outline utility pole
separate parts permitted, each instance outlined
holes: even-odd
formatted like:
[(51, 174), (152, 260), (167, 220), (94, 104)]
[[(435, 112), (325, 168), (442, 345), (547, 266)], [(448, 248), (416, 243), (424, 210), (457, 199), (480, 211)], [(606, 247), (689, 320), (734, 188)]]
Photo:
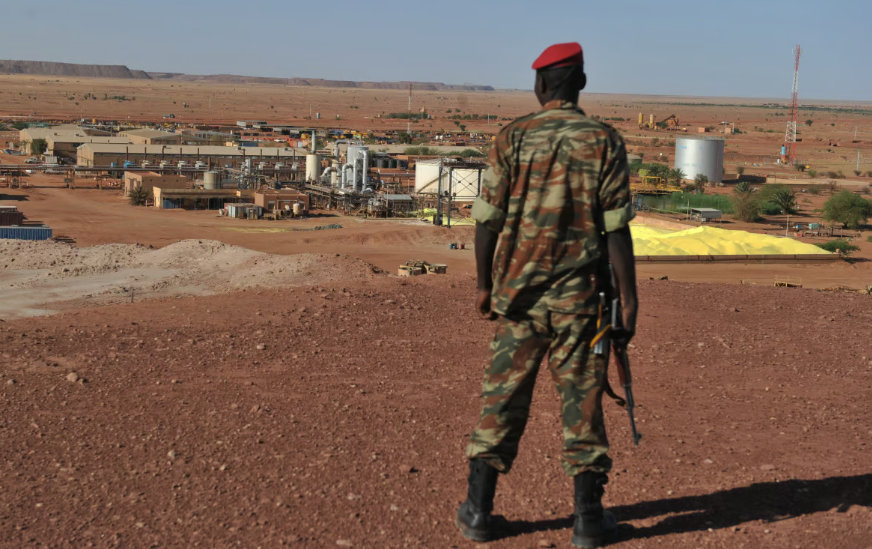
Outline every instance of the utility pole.
[(409, 86), (409, 93), (408, 100), (407, 115), (408, 113), (407, 122), (407, 134), (411, 140), (410, 122), (411, 124), (411, 114), (412, 92), (412, 84), (410, 81)]

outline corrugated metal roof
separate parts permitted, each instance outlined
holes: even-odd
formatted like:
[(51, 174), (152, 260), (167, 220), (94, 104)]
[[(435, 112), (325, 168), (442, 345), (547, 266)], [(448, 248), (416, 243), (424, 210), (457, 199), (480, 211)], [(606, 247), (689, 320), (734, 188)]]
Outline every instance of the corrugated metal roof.
[(85, 135), (81, 136), (75, 135), (61, 135), (59, 136), (49, 136), (46, 138), (47, 142), (55, 144), (60, 143), (93, 143), (116, 144), (122, 144), (131, 143), (127, 137), (103, 136), (91, 136)]
[(86, 143), (78, 147), (96, 153), (121, 153), (154, 155), (217, 156), (244, 156), (254, 158), (261, 157), (266, 158), (304, 157), (307, 153), (307, 149), (291, 149), (267, 147), (239, 147), (182, 145), (107, 144), (97, 143)]
[(120, 136), (134, 136), (147, 138), (164, 137), (181, 137), (181, 134), (174, 133), (150, 128), (138, 128), (140, 129), (128, 130), (117, 133)]

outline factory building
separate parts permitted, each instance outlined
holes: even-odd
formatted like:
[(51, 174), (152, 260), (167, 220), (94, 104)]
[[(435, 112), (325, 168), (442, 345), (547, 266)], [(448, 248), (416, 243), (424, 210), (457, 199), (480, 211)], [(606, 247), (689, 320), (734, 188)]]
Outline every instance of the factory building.
[(202, 189), (180, 188), (165, 188), (156, 185), (153, 189), (154, 204), (156, 208), (163, 209), (221, 210), (226, 203), (234, 203), (238, 201), (238, 191), (234, 189)]
[(302, 149), (259, 147), (244, 148), (240, 147), (183, 145), (179, 146), (162, 145), (110, 144), (86, 143), (77, 149), (77, 165), (85, 167), (98, 167), (123, 166), (126, 161), (142, 166), (152, 165), (159, 166), (162, 161), (167, 165), (176, 166), (181, 162), (192, 165), (198, 162), (215, 167), (241, 168), (248, 163), (263, 163), (287, 162), (306, 155), (306, 151)]
[(184, 176), (172, 175), (163, 175), (153, 172), (135, 172), (125, 171), (123, 181), (123, 192), (124, 196), (129, 196), (133, 189), (139, 187), (145, 190), (149, 195), (153, 195), (153, 187), (159, 187), (166, 189), (190, 189), (192, 186), (192, 181)]
[[(301, 208), (303, 212), (309, 211), (310, 200), (308, 195), (291, 190), (269, 190), (259, 191), (254, 193), (254, 204), (268, 211), (275, 211), (292, 212), (297, 216), (300, 212), (296, 210)], [(294, 204), (300, 204), (299, 208), (294, 208)]]
[(130, 130), (119, 132), (117, 137), (127, 137), (129, 143), (147, 145), (179, 145), (183, 144), (184, 135), (148, 128), (139, 128), (141, 129)]
[(108, 144), (126, 144), (130, 143), (127, 137), (103, 136), (87, 136), (60, 135), (46, 137), (47, 146), (45, 154), (54, 156), (72, 162), (77, 161), (77, 151), (78, 147), (85, 143)]
[(63, 138), (84, 138), (92, 136), (109, 136), (109, 132), (79, 126), (71, 124), (67, 124), (50, 127), (31, 127), (23, 129), (19, 131), (19, 139), (20, 149), (22, 153), (29, 155), (33, 154), (30, 145), (36, 139), (41, 139), (45, 140)]

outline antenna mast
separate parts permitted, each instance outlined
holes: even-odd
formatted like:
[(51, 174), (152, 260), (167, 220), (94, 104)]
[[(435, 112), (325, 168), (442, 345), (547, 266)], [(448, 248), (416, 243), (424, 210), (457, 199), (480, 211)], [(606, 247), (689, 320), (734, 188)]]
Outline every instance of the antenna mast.
[(798, 121), (798, 72), (800, 55), (801, 49), (799, 44), (794, 49), (795, 58), (794, 71), (794, 75), (792, 91), (792, 102), (790, 119), (788, 120), (782, 152), (782, 162), (786, 164), (793, 164), (796, 160), (797, 123)]

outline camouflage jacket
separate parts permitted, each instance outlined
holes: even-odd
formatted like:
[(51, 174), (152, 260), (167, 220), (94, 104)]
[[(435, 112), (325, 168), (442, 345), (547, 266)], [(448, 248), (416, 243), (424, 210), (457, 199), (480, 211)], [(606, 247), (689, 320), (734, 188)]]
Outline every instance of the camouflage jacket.
[(630, 200), (629, 177), (624, 143), (618, 133), (611, 127), (588, 118), (576, 104), (555, 100), (545, 104), (543, 110), (518, 119), (499, 132), (489, 158), (490, 166), (483, 178), (481, 191), (472, 208), (473, 219), (501, 235), (494, 259), (492, 301), (492, 311), (505, 316), (534, 309), (593, 315), (596, 305), (593, 275), (598, 270), (604, 233), (625, 227), (634, 214)]

